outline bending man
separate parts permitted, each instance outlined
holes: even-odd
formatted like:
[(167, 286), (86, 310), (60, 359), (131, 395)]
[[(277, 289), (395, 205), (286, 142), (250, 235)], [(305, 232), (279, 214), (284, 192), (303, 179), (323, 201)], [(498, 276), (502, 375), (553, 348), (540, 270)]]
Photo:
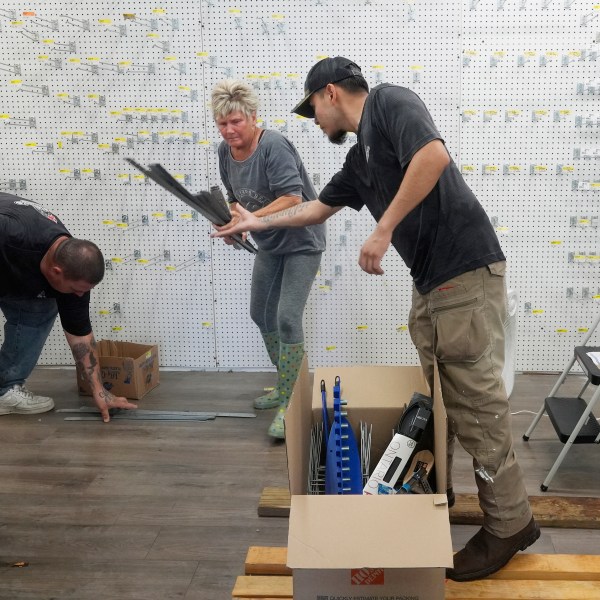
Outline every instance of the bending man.
[(98, 247), (90, 241), (74, 239), (57, 217), (37, 203), (0, 192), (0, 309), (5, 317), (4, 338), (0, 351), (0, 414), (35, 414), (51, 410), (54, 406), (53, 398), (35, 395), (25, 387), (25, 382), (35, 367), (58, 313), (74, 358), (89, 382), (94, 400), (101, 412), (104, 421), (109, 422), (109, 408), (137, 408), (124, 398), (115, 396), (103, 387), (94, 337), (89, 316), (90, 290), (102, 280), (104, 273), (104, 259)]

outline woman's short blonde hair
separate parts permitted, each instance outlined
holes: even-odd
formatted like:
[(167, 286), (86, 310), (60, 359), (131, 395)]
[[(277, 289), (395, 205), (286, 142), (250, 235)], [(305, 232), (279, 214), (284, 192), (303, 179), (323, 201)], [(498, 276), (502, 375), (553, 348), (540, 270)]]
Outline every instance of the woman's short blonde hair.
[(258, 105), (258, 98), (251, 86), (241, 80), (228, 79), (219, 81), (212, 90), (211, 101), (214, 119), (226, 117), (233, 112), (239, 111), (249, 117), (256, 112)]

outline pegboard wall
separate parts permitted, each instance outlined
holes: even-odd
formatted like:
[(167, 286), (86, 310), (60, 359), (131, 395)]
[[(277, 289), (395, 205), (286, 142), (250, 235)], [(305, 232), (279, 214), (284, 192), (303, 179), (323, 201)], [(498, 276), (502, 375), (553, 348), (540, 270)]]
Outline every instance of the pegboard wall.
[[(208, 103), (213, 84), (226, 77), (243, 78), (253, 85), (260, 99), (259, 119), (263, 127), (279, 130), (296, 145), (318, 191), (340, 167), (354, 137), (341, 147), (332, 146), (312, 122), (289, 113), (301, 96), (305, 74), (319, 57), (344, 55), (358, 62), (371, 86), (386, 81), (410, 87), (425, 100), (452, 155), (495, 225), (509, 264), (509, 286), (518, 292), (517, 370), (560, 371), (597, 312), (600, 298), (600, 106), (599, 48), (600, 6), (586, 0), (467, 0), (459, 1), (307, 0), (280, 2), (263, 0), (138, 1), (127, 4), (96, 0), (84, 3), (53, 0), (25, 5), (8, 0), (0, 7), (0, 147), (3, 165), (0, 189), (40, 202), (58, 214), (75, 236), (94, 240), (103, 249), (108, 267), (105, 279), (92, 294), (92, 320), (96, 337), (158, 343), (163, 367), (261, 369), (271, 367), (257, 330), (248, 315), (252, 255), (209, 238), (210, 226), (182, 203), (132, 169), (123, 159), (129, 156), (144, 164), (159, 162), (193, 192), (219, 183), (216, 151), (220, 140)], [(361, 245), (374, 226), (370, 215), (345, 209), (328, 221), (328, 245), (305, 311), (306, 342), (311, 366), (354, 364), (416, 364), (418, 360), (407, 330), (411, 283), (407, 270), (393, 250), (384, 259), (384, 277), (366, 276), (356, 264)], [(57, 323), (40, 359), (43, 364), (72, 364), (71, 354)]]

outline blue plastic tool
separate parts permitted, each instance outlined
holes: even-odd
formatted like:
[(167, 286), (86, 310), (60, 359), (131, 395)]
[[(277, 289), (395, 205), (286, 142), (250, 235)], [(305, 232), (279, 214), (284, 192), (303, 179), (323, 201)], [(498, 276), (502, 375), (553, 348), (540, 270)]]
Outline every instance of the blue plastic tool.
[(329, 423), (327, 404), (326, 393), (325, 381), (321, 379), (321, 388), (322, 410), (323, 438), (325, 448), (327, 448), (330, 428)]
[(362, 479), (359, 449), (351, 426), (346, 418), (345, 401), (341, 399), (341, 393), (340, 378), (336, 376), (333, 390), (334, 406), (334, 418), (328, 439), (326, 464), (325, 493), (338, 495), (355, 494), (362, 494)]

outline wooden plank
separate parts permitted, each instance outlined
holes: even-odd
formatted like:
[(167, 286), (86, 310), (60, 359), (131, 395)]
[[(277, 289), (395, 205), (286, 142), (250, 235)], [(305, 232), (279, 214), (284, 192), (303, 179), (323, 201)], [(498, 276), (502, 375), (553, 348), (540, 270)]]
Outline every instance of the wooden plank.
[[(487, 579), (516, 580), (531, 580), (596, 581), (600, 582), (600, 555), (542, 554), (517, 554), (504, 568), (492, 575)], [(248, 551), (245, 566), (245, 575), (284, 575), (293, 572), (286, 566), (287, 558), (287, 547), (266, 547), (252, 546)]]
[[(588, 497), (542, 496), (531, 496), (530, 501), (535, 517), (539, 525), (543, 527), (600, 529), (600, 498)], [(258, 515), (268, 517), (289, 517), (290, 496), (288, 488), (265, 487), (260, 499), (258, 509)], [(476, 494), (456, 494), (456, 503), (450, 510), (450, 523), (482, 525), (482, 515)]]
[[(547, 496), (533, 496), (529, 498), (536, 520), (541, 527), (600, 529), (600, 498), (585, 497)], [(476, 494), (456, 494), (456, 504), (450, 510), (450, 522), (457, 524), (482, 524), (482, 515)]]
[(292, 576), (238, 576), (232, 594), (233, 598), (292, 598), (293, 591)]
[(276, 487), (265, 487), (262, 492), (258, 507), (258, 515), (266, 517), (289, 517), (290, 505), (290, 496), (289, 489)]
[(550, 582), (539, 580), (495, 580), (486, 579), (471, 582), (459, 583), (447, 580), (445, 596), (445, 600), (589, 600), (600, 597), (600, 582), (578, 581), (554, 581)]
[(518, 580), (532, 580), (593, 581), (600, 582), (600, 555), (547, 554), (527, 554), (523, 553), (515, 555), (507, 565), (499, 571), (486, 579)]
[(245, 575), (292, 575), (292, 570), (287, 565), (287, 547), (261, 547), (251, 546), (248, 551), (245, 563)]
[[(445, 600), (588, 600), (600, 598), (600, 582), (593, 581), (576, 581), (510, 580), (499, 580), (486, 579), (478, 581), (459, 583), (451, 581), (446, 582)], [(258, 598), (268, 598), (280, 600), (292, 599), (293, 589), (292, 577), (280, 576), (239, 576), (236, 581), (232, 596), (235, 600)]]

